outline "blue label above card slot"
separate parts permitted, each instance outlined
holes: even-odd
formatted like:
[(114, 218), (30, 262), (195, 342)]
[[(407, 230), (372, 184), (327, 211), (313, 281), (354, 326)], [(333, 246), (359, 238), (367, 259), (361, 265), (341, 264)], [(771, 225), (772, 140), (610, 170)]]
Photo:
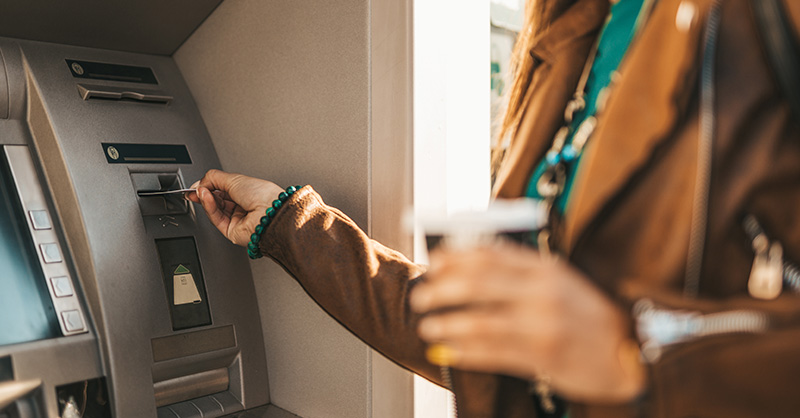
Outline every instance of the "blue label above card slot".
[(191, 164), (192, 162), (186, 146), (182, 145), (150, 144), (132, 144), (110, 143), (101, 143), (107, 162), (111, 164)]
[(159, 84), (151, 68), (144, 67), (85, 61), (67, 59), (66, 63), (73, 77), (77, 78), (101, 80), (134, 83)]

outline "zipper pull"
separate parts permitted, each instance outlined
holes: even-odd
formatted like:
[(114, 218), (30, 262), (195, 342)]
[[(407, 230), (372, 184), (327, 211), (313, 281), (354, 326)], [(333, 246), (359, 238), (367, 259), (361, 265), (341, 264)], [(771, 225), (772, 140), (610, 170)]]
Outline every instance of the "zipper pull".
[(554, 394), (550, 382), (549, 376), (544, 375), (540, 376), (537, 376), (533, 384), (533, 392), (539, 397), (541, 409), (548, 414), (552, 414), (556, 411), (556, 407), (554, 399)]
[(755, 255), (748, 282), (748, 290), (751, 296), (758, 299), (770, 300), (778, 297), (782, 293), (783, 279), (783, 250), (781, 244), (777, 242), (770, 243), (765, 234), (759, 233), (752, 241), (753, 248)]

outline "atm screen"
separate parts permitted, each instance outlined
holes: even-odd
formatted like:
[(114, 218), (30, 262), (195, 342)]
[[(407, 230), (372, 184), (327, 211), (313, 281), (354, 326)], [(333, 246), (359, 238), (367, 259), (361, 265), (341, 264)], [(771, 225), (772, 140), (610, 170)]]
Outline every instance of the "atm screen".
[(0, 153), (0, 346), (61, 336), (57, 316), (51, 300), (27, 225), (27, 221), (23, 212), (4, 156)]

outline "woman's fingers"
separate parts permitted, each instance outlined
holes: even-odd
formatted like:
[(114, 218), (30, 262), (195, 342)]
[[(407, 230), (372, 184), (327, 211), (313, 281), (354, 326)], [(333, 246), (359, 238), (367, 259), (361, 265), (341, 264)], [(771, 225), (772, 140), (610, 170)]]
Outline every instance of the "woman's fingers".
[(228, 191), (237, 175), (218, 170), (213, 169), (208, 171), (198, 183), (198, 187), (204, 187), (210, 190), (217, 190)]
[(527, 376), (520, 376), (520, 358), (530, 359), (530, 363), (536, 363), (536, 359), (529, 353), (520, 353), (516, 346), (509, 345), (502, 341), (490, 340), (435, 344), (430, 347), (427, 353), (429, 360), (438, 365), (446, 365), (460, 369), (478, 372), (509, 374), (530, 379), (535, 377), (535, 372)]
[[(188, 193), (184, 193), (184, 198), (194, 203), (198, 203), (199, 205), (200, 201), (199, 194), (196, 192), (190, 192)], [(196, 190), (198, 186), (199, 182), (199, 181), (193, 184), (190, 188)]]
[(419, 284), (412, 291), (409, 302), (412, 309), (419, 313), (423, 313), (445, 308), (452, 308), (467, 305), (488, 305), (500, 303), (507, 300), (516, 290), (513, 284), (503, 277), (482, 269), (482, 271), (455, 273), (450, 275), (445, 279)]
[(414, 288), (410, 296), (410, 305), (414, 311), (422, 313), (444, 308), (453, 308), (466, 305), (499, 304), (519, 297), (521, 292), (528, 292), (538, 284), (538, 279), (547, 276), (548, 265), (541, 263), (537, 252), (530, 250), (513, 250), (505, 253), (486, 249), (462, 252), (441, 253), (435, 257), (440, 261), (435, 269), (429, 270), (425, 281)]
[[(454, 312), (428, 317), (420, 322), (418, 332), (422, 339), (432, 343), (427, 354), (430, 361), (438, 365), (447, 365), (470, 371), (488, 372), (510, 374), (522, 377), (531, 377), (536, 373), (523, 371), (532, 369), (541, 362), (541, 352), (531, 345), (516, 327), (523, 325), (513, 319), (510, 313), (501, 310), (489, 311), (469, 309)], [(526, 321), (528, 328), (537, 327), (536, 322)], [(537, 334), (533, 331), (527, 334)]]
[(502, 309), (476, 309), (475, 308), (428, 316), (419, 322), (418, 331), (421, 338), (429, 342), (444, 341), (458, 341), (460, 345), (471, 341), (494, 340), (508, 340), (514, 333), (514, 329), (510, 327), (510, 322)]
[(209, 219), (212, 223), (221, 233), (227, 237), (227, 233), (230, 222), (230, 215), (227, 215), (220, 206), (215, 195), (205, 187), (199, 185), (197, 193), (200, 203), (204, 209)]
[(228, 173), (218, 170), (210, 170), (202, 178), (190, 186), (198, 191), (186, 197), (190, 201), (201, 204), (210, 220), (214, 225), (224, 236), (237, 245), (246, 245), (264, 213), (267, 208), (283, 189), (271, 182), (241, 175)]
[(218, 170), (209, 170), (202, 179), (193, 183), (189, 188), (199, 190), (195, 193), (186, 193), (185, 195), (186, 199), (196, 203), (201, 203), (201, 199), (199, 189), (201, 187), (209, 190), (216, 196), (228, 197), (228, 191), (231, 185), (234, 175)]

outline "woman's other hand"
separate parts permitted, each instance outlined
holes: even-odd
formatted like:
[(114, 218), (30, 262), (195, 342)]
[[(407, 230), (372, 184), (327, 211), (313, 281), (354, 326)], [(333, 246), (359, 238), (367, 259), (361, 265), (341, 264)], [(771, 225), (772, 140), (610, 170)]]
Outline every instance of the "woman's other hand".
[(517, 246), (503, 245), (498, 247), (465, 251), (438, 251), (431, 255), (433, 267), (428, 273), (425, 281), (413, 290), (410, 301), (413, 310), (429, 314), (420, 322), (418, 333), (425, 340), (436, 345), (439, 353), (445, 353), (446, 361), (455, 368), (516, 376), (525, 379), (547, 376), (555, 391), (571, 400), (613, 403), (630, 401), (643, 391), (646, 379), (644, 366), (639, 363), (637, 347), (631, 339), (628, 322), (620, 309), (579, 271), (562, 262), (544, 259), (535, 251)]
[(210, 220), (225, 237), (235, 244), (242, 246), (246, 246), (265, 211), (283, 190), (278, 186), (271, 182), (242, 175), (229, 173), (218, 170), (209, 170), (202, 179), (190, 186), (198, 191), (187, 195), (187, 199), (201, 204)]

